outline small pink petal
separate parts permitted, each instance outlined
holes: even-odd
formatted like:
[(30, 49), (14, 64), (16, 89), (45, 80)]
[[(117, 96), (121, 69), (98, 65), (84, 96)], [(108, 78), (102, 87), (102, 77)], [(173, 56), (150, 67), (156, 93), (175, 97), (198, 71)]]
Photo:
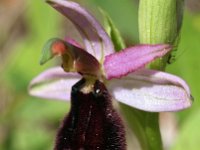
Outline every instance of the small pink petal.
[(53, 68), (49, 69), (48, 69), (32, 80), (29, 86), (29, 94), (33, 96), (39, 97), (47, 99), (69, 100), (70, 100), (71, 88), (73, 85), (81, 79), (81, 77), (79, 74), (75, 73), (68, 73), (64, 72), (62, 68), (58, 67)]
[(59, 0), (47, 0), (48, 3), (57, 10), (69, 19), (76, 27), (79, 31), (81, 35), (82, 35), (86, 50), (93, 55), (101, 62), (104, 57), (104, 55), (107, 55), (113, 53), (114, 51), (113, 45), (109, 37), (102, 27), (98, 22), (88, 11), (83, 8), (77, 3), (71, 1)]
[(145, 65), (159, 57), (161, 57), (171, 50), (171, 46), (166, 44), (163, 44), (159, 45), (137, 45), (133, 47), (127, 48), (120, 52), (116, 53), (106, 56), (104, 63), (104, 68), (106, 79), (119, 78), (144, 67)]
[(109, 90), (115, 99), (130, 106), (143, 110), (148, 111), (154, 112), (171, 111), (177, 111), (191, 106), (192, 102), (192, 98), (191, 97), (189, 88), (185, 81), (178, 77), (164, 72), (155, 71), (151, 70), (143, 69), (120, 79), (114, 79), (109, 81), (107, 86)]

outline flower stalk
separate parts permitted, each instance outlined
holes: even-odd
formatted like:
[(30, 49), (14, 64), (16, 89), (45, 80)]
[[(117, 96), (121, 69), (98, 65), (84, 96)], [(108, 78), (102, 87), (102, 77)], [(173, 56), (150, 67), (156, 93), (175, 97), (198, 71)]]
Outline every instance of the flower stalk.
[[(156, 44), (167, 43), (173, 45), (177, 47), (178, 46), (174, 44), (178, 44), (180, 30), (182, 22), (183, 10), (183, 4), (184, 0), (140, 0), (139, 9), (139, 33), (140, 43), (149, 44)], [(145, 118), (143, 122), (136, 117), (137, 121), (143, 124), (143, 130), (138, 130), (142, 132), (136, 133), (140, 142), (142, 148), (144, 149), (153, 150), (157, 149), (162, 150), (162, 142), (159, 127), (159, 113), (153, 113), (140, 111), (140, 114)], [(152, 69), (161, 70), (165, 70), (166, 65), (169, 58), (170, 54), (168, 54), (163, 57), (157, 59), (149, 64), (148, 68)], [(146, 135), (146, 140), (139, 135)], [(131, 109), (133, 108), (128, 108)], [(134, 111), (136, 110), (131, 110)]]
[[(139, 35), (140, 43), (151, 44), (158, 44), (164, 43), (174, 45), (172, 46), (176, 47), (179, 46), (174, 44), (178, 44), (179, 35), (182, 23), (183, 9), (184, 0), (140, 0), (139, 9)], [(169, 55), (167, 55), (151, 63), (150, 66), (151, 69), (164, 70), (166, 66)]]
[[(161, 44), (165, 43), (172, 45), (177, 48), (178, 44), (179, 36), (182, 22), (183, 10), (183, 6), (184, 0), (140, 0), (139, 9), (139, 17), (138, 15), (139, 23), (139, 35), (140, 43), (145, 44)], [(160, 131), (159, 126), (159, 113), (152, 113), (139, 110), (123, 105), (120, 106), (128, 123), (130, 127), (135, 133), (143, 150), (153, 150), (157, 149), (162, 150), (162, 143)], [(164, 71), (167, 63), (169, 59), (170, 54), (169, 54), (157, 59), (149, 64), (147, 68), (152, 69), (160, 70)]]

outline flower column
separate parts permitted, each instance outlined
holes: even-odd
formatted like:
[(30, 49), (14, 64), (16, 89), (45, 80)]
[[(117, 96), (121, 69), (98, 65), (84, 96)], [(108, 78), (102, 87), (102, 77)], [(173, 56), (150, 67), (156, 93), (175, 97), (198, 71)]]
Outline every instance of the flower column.
[[(178, 43), (180, 30), (182, 21), (183, 10), (183, 6), (184, 0), (140, 0), (139, 11), (139, 33), (140, 43), (150, 44), (154, 44), (167, 43), (175, 46), (176, 47)], [(160, 136), (159, 126), (158, 119), (158, 113), (146, 113), (145, 116), (145, 129), (146, 137), (148, 138), (149, 148), (150, 149), (160, 149), (162, 148), (162, 144)], [(169, 55), (166, 55), (165, 57), (158, 59), (150, 64), (149, 67), (151, 69), (161, 70), (165, 70), (165, 67), (167, 62), (169, 58)]]

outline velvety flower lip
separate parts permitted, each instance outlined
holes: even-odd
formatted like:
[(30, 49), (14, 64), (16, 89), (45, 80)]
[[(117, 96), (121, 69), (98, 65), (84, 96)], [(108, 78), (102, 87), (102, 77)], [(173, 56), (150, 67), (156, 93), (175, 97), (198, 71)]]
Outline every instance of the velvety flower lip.
[[(142, 110), (154, 112), (169, 111), (177, 111), (191, 106), (192, 102), (189, 88), (185, 81), (178, 77), (164, 72), (153, 70), (144, 69), (145, 65), (159, 57), (163, 56), (171, 50), (171, 46), (166, 44), (150, 45), (138, 45), (127, 48), (117, 53), (114, 53), (112, 41), (101, 26), (92, 15), (79, 5), (74, 2), (61, 0), (48, 0), (47, 2), (57, 10), (70, 19), (74, 24), (82, 35), (84, 42), (86, 51), (76, 49), (82, 49), (74, 40), (61, 41), (66, 45), (67, 45), (72, 54), (75, 53), (77, 58), (87, 55), (87, 59), (80, 59), (79, 64), (84, 68), (88, 68), (92, 59), (96, 58), (99, 62), (100, 66), (99, 71), (101, 73), (100, 77), (95, 74), (91, 74), (98, 79), (104, 81), (113, 98), (122, 103)], [(53, 99), (69, 100), (71, 87), (82, 77), (81, 75), (88, 75), (87, 69), (80, 74), (76, 73), (66, 72), (67, 68), (65, 68), (65, 73), (61, 68), (54, 68), (44, 72), (34, 79), (33, 80), (30, 85), (29, 92), (32, 95), (44, 98)], [(52, 48), (50, 44), (48, 51), (51, 52)], [(90, 70), (89, 73), (97, 69), (99, 69), (94, 67), (94, 70)], [(58, 47), (58, 51), (63, 50)], [(77, 66), (72, 66), (72, 69)], [(52, 56), (50, 54), (47, 58)]]

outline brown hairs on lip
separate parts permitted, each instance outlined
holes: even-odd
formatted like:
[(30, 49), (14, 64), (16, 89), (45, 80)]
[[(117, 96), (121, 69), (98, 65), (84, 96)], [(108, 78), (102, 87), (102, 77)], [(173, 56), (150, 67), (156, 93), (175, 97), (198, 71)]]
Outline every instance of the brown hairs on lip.
[(65, 118), (57, 134), (55, 147), (54, 150), (112, 150), (116, 149), (117, 150), (126, 150), (125, 134), (124, 127), (122, 123), (121, 119), (118, 114), (114, 109), (112, 105), (111, 98), (106, 88), (103, 83), (97, 80), (94, 85), (93, 91), (89, 93), (85, 94), (79, 90), (84, 86), (85, 80), (86, 79), (82, 79), (72, 87), (71, 98), (71, 108), (69, 114)]

